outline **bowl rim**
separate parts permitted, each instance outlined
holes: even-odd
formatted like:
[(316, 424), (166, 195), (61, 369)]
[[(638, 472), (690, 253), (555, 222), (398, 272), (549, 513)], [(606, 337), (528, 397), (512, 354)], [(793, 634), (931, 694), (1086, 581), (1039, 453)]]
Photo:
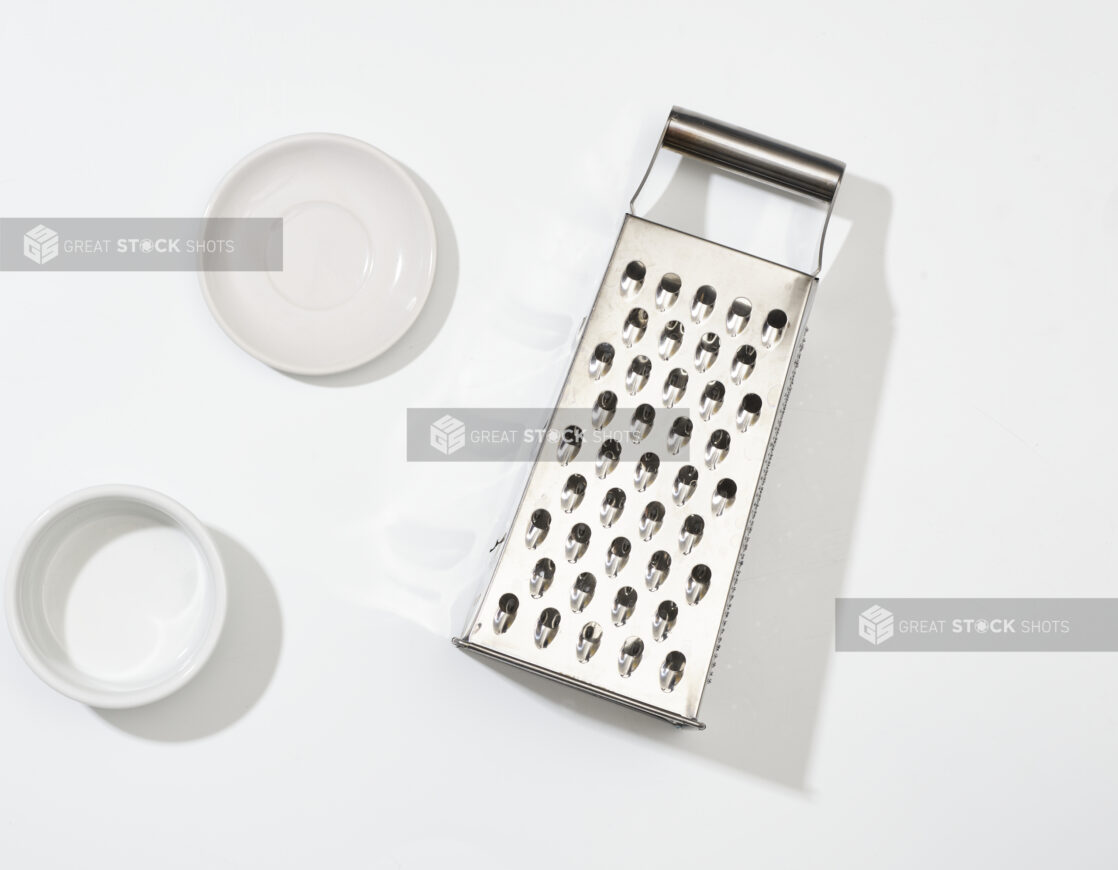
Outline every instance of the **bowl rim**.
[[(145, 487), (121, 484), (110, 484), (90, 487), (70, 493), (46, 508), (23, 534), (14, 552), (6, 578), (4, 601), (9, 632), (19, 653), (34, 673), (48, 685), (65, 696), (94, 707), (110, 709), (141, 706), (161, 699), (176, 691), (193, 678), (209, 659), (221, 635), (227, 611), (227, 583), (222, 560), (210, 533), (194, 515), (174, 499)], [(214, 592), (214, 606), (204, 638), (192, 650), (187, 666), (165, 678), (143, 688), (117, 691), (91, 689), (67, 679), (39, 654), (26, 629), (19, 601), (19, 589), (27, 581), (24, 570), (26, 559), (32, 547), (58, 518), (75, 508), (98, 501), (128, 501), (153, 509), (179, 527), (192, 541), (205, 562), (204, 579)], [(42, 574), (29, 578), (32, 583), (42, 583)]]

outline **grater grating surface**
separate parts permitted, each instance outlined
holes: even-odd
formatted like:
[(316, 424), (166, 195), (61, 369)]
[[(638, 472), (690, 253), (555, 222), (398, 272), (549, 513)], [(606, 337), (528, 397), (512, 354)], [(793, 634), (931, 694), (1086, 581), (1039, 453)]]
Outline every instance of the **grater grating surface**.
[[(817, 278), (628, 214), (587, 322), (549, 428), (560, 440), (542, 445), (490, 583), (458, 644), (679, 724), (699, 726), (698, 708), (709, 677), (800, 350)], [(661, 144), (802, 193), (827, 168), (833, 172), (832, 201), (843, 166), (707, 119), (673, 110)], [(760, 156), (777, 164), (777, 169), (732, 151), (743, 144), (768, 148)], [(775, 160), (789, 152), (812, 171)], [(687, 140), (689, 123), (703, 134), (698, 145)], [(564, 437), (576, 426), (582, 439)]]

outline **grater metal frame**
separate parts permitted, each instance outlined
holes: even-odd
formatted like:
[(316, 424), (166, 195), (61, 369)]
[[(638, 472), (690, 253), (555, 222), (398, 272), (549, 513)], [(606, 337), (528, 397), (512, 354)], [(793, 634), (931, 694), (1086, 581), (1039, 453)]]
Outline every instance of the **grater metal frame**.
[[(845, 167), (843, 163), (677, 107), (671, 111), (649, 165), (633, 197), (547, 429), (559, 442), (543, 441), (489, 583), (456, 645), (677, 724), (705, 728), (697, 713), (710, 678), (804, 340), (827, 227)], [(782, 265), (635, 216), (635, 204), (662, 149), (672, 150), (827, 206), (812, 274)], [(619, 458), (588, 447), (589, 436), (604, 431), (590, 416), (603, 393), (626, 397), (633, 407), (615, 408), (609, 429), (624, 428), (634, 406), (651, 404), (657, 417), (646, 437), (625, 441)], [(560, 451), (574, 452), (564, 434), (576, 425), (583, 432), (577, 457), (561, 463)], [(671, 425), (681, 416), (690, 418), (688, 450), (682, 449)], [(571, 474), (583, 477), (583, 496), (569, 499), (563, 489)], [(685, 465), (699, 472), (695, 485), (679, 487), (677, 476)], [(605, 502), (620, 490), (625, 505), (616, 518)], [(652, 570), (661, 552), (672, 558), (665, 577)], [(650, 481), (642, 458), (652, 452), (660, 466)], [(609, 364), (596, 359), (601, 345), (610, 344)], [(678, 371), (686, 374), (683, 396), (675, 396)], [(577, 541), (579, 524), (590, 530), (586, 544)], [(711, 360), (709, 336), (718, 336), (718, 349)], [(693, 516), (703, 520), (700, 537), (694, 535)], [(673, 322), (683, 327), (683, 340), (676, 342)], [(625, 559), (614, 544), (626, 540)], [(692, 494), (680, 504), (680, 489)]]

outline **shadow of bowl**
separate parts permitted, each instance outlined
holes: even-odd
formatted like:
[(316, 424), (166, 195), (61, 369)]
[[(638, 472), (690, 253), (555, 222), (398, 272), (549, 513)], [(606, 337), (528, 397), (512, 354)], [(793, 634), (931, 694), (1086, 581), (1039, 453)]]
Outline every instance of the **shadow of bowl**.
[(210, 659), (198, 674), (180, 690), (164, 699), (141, 707), (126, 709), (93, 709), (97, 715), (114, 727), (138, 737), (152, 741), (179, 742), (203, 738), (229, 727), (251, 710), (266, 690), (276, 669), (282, 645), (282, 618), (278, 598), (262, 567), (246, 549), (227, 535), (211, 529), (211, 533), (224, 564), (228, 587), (228, 610), (222, 635)]

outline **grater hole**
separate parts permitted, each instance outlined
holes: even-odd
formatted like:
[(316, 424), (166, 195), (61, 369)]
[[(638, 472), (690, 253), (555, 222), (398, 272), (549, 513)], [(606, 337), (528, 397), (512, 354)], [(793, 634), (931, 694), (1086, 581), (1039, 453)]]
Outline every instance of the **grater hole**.
[(600, 430), (611, 422), (616, 411), (618, 400), (617, 395), (609, 390), (604, 390), (597, 398), (591, 413), (591, 421), (594, 428)]
[(716, 302), (717, 294), (714, 288), (709, 285), (703, 285), (697, 290), (692, 302), (691, 311), (692, 320), (696, 323), (700, 323), (710, 315)]
[(550, 527), (551, 519), (550, 513), (544, 509), (537, 509), (530, 515), (528, 527), (525, 538), (527, 546), (531, 549), (535, 549), (546, 537)]
[(584, 555), (591, 537), (591, 531), (588, 525), (584, 523), (577, 523), (571, 528), (565, 547), (565, 554), (568, 562), (575, 562)]
[(595, 622), (588, 622), (580, 630), (576, 647), (576, 657), (581, 662), (588, 662), (597, 651), (600, 645), (603, 632), (601, 626)]
[(727, 315), (726, 325), (728, 333), (732, 337), (739, 335), (748, 323), (752, 312), (751, 302), (746, 297), (738, 297), (732, 302)]
[(646, 267), (641, 261), (635, 260), (628, 263), (622, 275), (620, 285), (623, 295), (633, 295), (639, 292), (643, 284), (646, 274)]
[(788, 323), (788, 319), (787, 315), (783, 310), (777, 309), (773, 309), (768, 314), (764, 325), (762, 329), (762, 342), (766, 347), (770, 347), (778, 342), (782, 336)]
[(622, 339), (627, 348), (643, 339), (649, 320), (649, 314), (642, 308), (636, 307), (631, 310), (626, 318), (622, 330)]
[(653, 619), (652, 630), (653, 640), (658, 641), (665, 640), (675, 625), (679, 609), (675, 602), (670, 600), (664, 600), (658, 606)]
[(677, 505), (682, 506), (689, 500), (694, 493), (699, 476), (696, 468), (691, 465), (685, 465), (679, 470), (673, 485), (673, 499)]
[(721, 409), (726, 393), (726, 387), (719, 381), (711, 381), (705, 386), (701, 397), (699, 411), (700, 416), (704, 421), (708, 420)]
[(634, 442), (638, 443), (644, 439), (652, 429), (655, 418), (655, 410), (650, 404), (642, 404), (635, 409), (631, 422), (631, 437)]
[(680, 532), (680, 546), (684, 554), (689, 554), (694, 547), (698, 544), (704, 533), (705, 525), (704, 521), (700, 516), (692, 514), (685, 519)]
[(709, 590), (712, 574), (711, 569), (703, 563), (694, 566), (688, 577), (685, 591), (686, 599), (689, 605), (696, 605), (703, 599)]
[(606, 494), (601, 505), (600, 514), (602, 525), (608, 529), (621, 515), (625, 507), (626, 499), (624, 491), (619, 488), (611, 488)]
[(757, 350), (752, 346), (747, 344), (740, 347), (735, 354), (731, 367), (731, 377), (735, 384), (739, 384), (751, 374), (756, 364), (757, 356)]
[(634, 636), (628, 638), (623, 642), (618, 659), (618, 669), (621, 676), (626, 677), (630, 676), (640, 664), (644, 651), (644, 642), (638, 637)]
[(635, 395), (646, 385), (651, 372), (652, 364), (648, 357), (639, 354), (630, 364), (625, 381), (626, 388), (631, 395)]
[(638, 492), (643, 492), (656, 478), (660, 465), (659, 457), (655, 453), (645, 452), (638, 461), (634, 476), (634, 485)]
[(565, 466), (576, 457), (581, 448), (583, 437), (583, 432), (581, 428), (575, 425), (571, 425), (564, 429), (557, 446), (557, 456), (560, 463)]
[(585, 572), (578, 575), (571, 589), (570, 604), (573, 612), (581, 612), (587, 607), (593, 598), (596, 588), (596, 578), (590, 572)]
[(724, 478), (717, 483), (712, 499), (712, 511), (715, 516), (719, 516), (732, 505), (735, 500), (737, 491), (737, 485), (731, 478)]
[(683, 324), (677, 320), (672, 320), (667, 323), (662, 331), (658, 347), (658, 352), (662, 359), (668, 360), (677, 352), (682, 343), (685, 330)]
[(587, 484), (586, 479), (580, 474), (573, 474), (567, 479), (560, 497), (561, 508), (567, 513), (573, 512), (581, 503), (585, 495)]
[(689, 417), (681, 416), (674, 419), (668, 433), (667, 445), (669, 452), (673, 455), (678, 454), (680, 450), (689, 443), (693, 430), (693, 424)]
[(529, 581), (529, 590), (532, 598), (540, 598), (550, 587), (554, 578), (556, 569), (555, 563), (551, 559), (543, 558), (536, 563)]
[(673, 306), (678, 299), (679, 294), (682, 284), (681, 278), (676, 273), (666, 273), (660, 280), (655, 297), (655, 302), (660, 311), (664, 311)]
[(686, 391), (689, 379), (688, 374), (681, 368), (674, 368), (669, 374), (665, 382), (663, 393), (663, 399), (665, 406), (671, 408), (680, 400)]
[(605, 566), (607, 576), (616, 576), (627, 562), (632, 548), (630, 541), (624, 537), (617, 537), (611, 543), (606, 557)]
[(589, 366), (589, 373), (591, 378), (596, 380), (607, 374), (611, 367), (615, 356), (615, 351), (612, 345), (606, 342), (597, 345), (591, 355)]
[(756, 423), (759, 418), (763, 403), (761, 397), (754, 393), (749, 393), (744, 397), (737, 414), (737, 424), (740, 431), (745, 431)]
[(611, 616), (615, 625), (624, 625), (632, 615), (636, 605), (638, 596), (636, 590), (628, 586), (624, 586), (616, 594), (611, 610)]
[(493, 621), (494, 633), (501, 634), (506, 632), (515, 620), (519, 605), (518, 597), (511, 593), (505, 593), (498, 599), (498, 608)]
[(707, 332), (701, 337), (696, 350), (695, 361), (698, 371), (702, 372), (709, 369), (717, 358), (720, 348), (720, 340), (717, 334), (713, 332)]
[(609, 474), (617, 468), (622, 449), (620, 443), (613, 439), (607, 439), (602, 445), (599, 451), (596, 464), (596, 472), (598, 477), (603, 479)]
[(716, 468), (718, 464), (724, 460), (728, 452), (731, 441), (729, 433), (724, 429), (718, 429), (713, 432), (707, 444), (705, 457), (707, 466), (712, 469)]
[(671, 692), (682, 678), (686, 663), (686, 657), (680, 651), (671, 651), (665, 658), (660, 669), (659, 679), (661, 688), (664, 692)]
[(646, 575), (646, 584), (651, 591), (658, 589), (667, 578), (671, 567), (671, 556), (666, 552), (661, 550), (655, 552), (650, 559)]
[(653, 536), (661, 527), (666, 512), (663, 504), (657, 501), (652, 501), (645, 508), (642, 514), (639, 526), (639, 532), (642, 539), (646, 541), (650, 540)]
[(560, 612), (554, 608), (550, 607), (543, 610), (539, 616), (534, 634), (534, 640), (537, 647), (541, 649), (547, 648), (554, 639), (558, 631), (561, 620)]

